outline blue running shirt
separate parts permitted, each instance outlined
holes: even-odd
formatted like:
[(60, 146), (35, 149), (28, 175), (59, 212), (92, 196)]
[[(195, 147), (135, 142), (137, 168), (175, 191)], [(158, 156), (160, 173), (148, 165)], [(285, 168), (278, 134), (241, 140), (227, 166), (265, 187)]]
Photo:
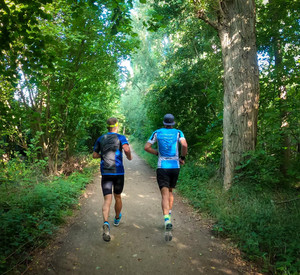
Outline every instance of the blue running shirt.
[(166, 128), (162, 128), (153, 132), (148, 142), (152, 144), (156, 142), (158, 143), (158, 150), (159, 154), (158, 159), (158, 168), (169, 169), (176, 169), (180, 168), (179, 159), (179, 147), (180, 139), (185, 137), (181, 130), (175, 129)]
[(94, 146), (94, 151), (99, 154), (100, 154), (101, 158), (100, 166), (101, 174), (104, 175), (124, 175), (123, 157), (122, 152), (122, 146), (125, 144), (129, 144), (125, 136), (112, 132), (108, 132), (98, 138)]

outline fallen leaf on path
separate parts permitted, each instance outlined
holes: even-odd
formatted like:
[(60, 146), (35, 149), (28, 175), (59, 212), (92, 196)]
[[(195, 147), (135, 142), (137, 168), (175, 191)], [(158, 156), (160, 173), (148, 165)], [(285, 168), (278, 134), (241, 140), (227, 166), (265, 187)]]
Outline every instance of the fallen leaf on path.
[(132, 257), (137, 257), (137, 254), (133, 254)]
[(97, 270), (99, 270), (101, 268), (97, 266), (96, 269)]
[(142, 261), (142, 259), (140, 258), (138, 258), (138, 261)]

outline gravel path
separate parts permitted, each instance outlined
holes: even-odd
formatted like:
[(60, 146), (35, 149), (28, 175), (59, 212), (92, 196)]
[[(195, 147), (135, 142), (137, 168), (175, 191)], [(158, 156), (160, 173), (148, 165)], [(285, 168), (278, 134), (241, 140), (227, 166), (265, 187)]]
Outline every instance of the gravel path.
[(100, 174), (96, 175), (93, 183), (89, 184), (81, 202), (81, 208), (58, 233), (54, 241), (45, 249), (39, 252), (26, 274), (92, 274), (152, 274), (168, 274), (172, 275), (179, 274), (257, 274), (249, 264), (241, 260), (237, 250), (230, 248), (228, 241), (218, 239), (213, 237), (210, 232), (208, 222), (201, 219), (181, 197), (175, 193), (175, 201), (172, 214), (173, 227), (173, 241), (169, 242), (164, 241), (163, 219), (160, 201), (160, 193), (156, 182), (155, 173), (146, 163), (133, 153), (133, 161), (125, 161), (126, 174), (125, 179), (125, 186), (123, 196), (123, 216), (119, 227), (114, 227), (112, 223), (114, 214), (112, 205), (110, 218), (111, 228), (111, 240), (108, 244), (102, 240), (102, 215), (101, 208), (103, 199), (100, 187)]

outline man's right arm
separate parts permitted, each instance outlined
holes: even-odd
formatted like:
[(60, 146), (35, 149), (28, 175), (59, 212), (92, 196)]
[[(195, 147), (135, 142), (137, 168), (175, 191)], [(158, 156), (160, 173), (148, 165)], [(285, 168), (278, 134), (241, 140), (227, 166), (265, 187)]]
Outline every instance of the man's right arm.
[(94, 146), (93, 157), (94, 159), (101, 158), (101, 155), (99, 154), (100, 152), (100, 145), (98, 141), (99, 140), (97, 140)]
[(100, 154), (98, 154), (98, 153), (94, 151), (93, 154), (93, 158), (96, 158), (94, 159), (99, 158), (100, 158)]

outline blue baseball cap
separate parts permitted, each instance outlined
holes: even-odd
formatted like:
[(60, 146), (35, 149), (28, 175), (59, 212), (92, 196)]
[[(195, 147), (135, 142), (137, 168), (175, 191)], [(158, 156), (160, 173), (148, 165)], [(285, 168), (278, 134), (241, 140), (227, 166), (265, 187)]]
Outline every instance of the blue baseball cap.
[(175, 125), (174, 116), (171, 114), (166, 114), (164, 117), (163, 123), (166, 127), (167, 126)]

